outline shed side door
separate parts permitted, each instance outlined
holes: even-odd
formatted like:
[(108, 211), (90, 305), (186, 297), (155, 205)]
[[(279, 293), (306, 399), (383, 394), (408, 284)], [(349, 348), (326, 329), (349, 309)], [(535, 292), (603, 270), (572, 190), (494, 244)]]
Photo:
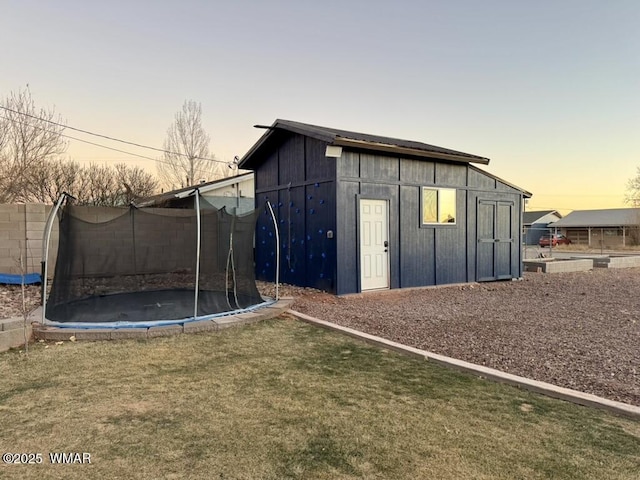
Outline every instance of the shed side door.
[(513, 202), (482, 199), (478, 199), (477, 208), (477, 238), (476, 275), (477, 281), (486, 281), (501, 280), (513, 278), (511, 267), (511, 259), (514, 246), (513, 229)]
[(478, 199), (477, 208), (477, 238), (476, 269), (476, 277), (477, 281), (487, 281), (496, 280), (495, 265), (495, 227), (496, 205), (495, 201), (482, 200)]
[(514, 245), (512, 218), (512, 211), (515, 203), (506, 201), (498, 201), (496, 211), (496, 227), (495, 250), (495, 258), (496, 266), (495, 271), (497, 280), (503, 280), (513, 278), (511, 267), (512, 250)]
[(389, 288), (389, 271), (388, 240), (389, 236), (388, 205), (387, 200), (375, 200), (361, 198), (359, 202), (360, 230), (360, 269), (361, 291), (367, 290)]

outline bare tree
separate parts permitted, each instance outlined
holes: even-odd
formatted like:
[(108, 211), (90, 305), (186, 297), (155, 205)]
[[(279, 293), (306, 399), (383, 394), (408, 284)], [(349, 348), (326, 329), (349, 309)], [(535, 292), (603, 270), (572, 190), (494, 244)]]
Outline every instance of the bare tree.
[(64, 191), (73, 195), (82, 190), (81, 175), (82, 168), (79, 163), (71, 160), (55, 159), (40, 164), (34, 167), (30, 173), (28, 182), (30, 195), (34, 201), (49, 204), (54, 204), (59, 197)]
[(4, 148), (8, 140), (9, 126), (9, 122), (8, 118), (4, 114), (4, 110), (0, 109), (0, 169), (5, 163), (5, 159), (4, 154), (5, 156)]
[(157, 181), (152, 175), (137, 167), (131, 167), (125, 164), (118, 164), (113, 167), (92, 164), (85, 167), (74, 161), (66, 161), (58, 159), (46, 162), (32, 170), (29, 180), (31, 197), (35, 200), (45, 203), (55, 203), (62, 192), (67, 192), (76, 198), (78, 205), (125, 206), (138, 198), (153, 195), (158, 187)]
[(79, 192), (76, 197), (79, 204), (84, 205), (109, 206), (122, 205), (119, 201), (121, 191), (113, 174), (107, 165), (101, 165), (91, 164), (82, 170), (82, 175), (84, 178), (85, 189)]
[(129, 204), (140, 198), (146, 197), (155, 194), (158, 188), (158, 182), (153, 176), (142, 169), (138, 167), (130, 167), (125, 164), (118, 164), (114, 167), (117, 182), (121, 189), (122, 193), (122, 200), (124, 204)]
[(124, 164), (119, 164), (114, 167), (95, 165), (93, 164), (81, 170), (80, 182), (84, 187), (75, 195), (79, 205), (114, 206), (126, 206), (136, 199), (155, 194), (157, 187), (157, 182), (154, 177), (138, 167), (130, 167)]
[(163, 183), (170, 188), (177, 188), (195, 184), (201, 180), (210, 181), (228, 175), (225, 169), (229, 170), (224, 162), (219, 162), (209, 158), (209, 148), (210, 138), (203, 128), (201, 121), (202, 113), (200, 104), (192, 100), (184, 101), (182, 110), (176, 113), (174, 123), (169, 127), (164, 145), (165, 152), (157, 164), (158, 175)]
[(636, 176), (628, 180), (626, 190), (625, 199), (625, 203), (626, 203), (634, 207), (640, 207), (640, 167), (637, 167)]
[[(637, 168), (635, 177), (628, 180), (626, 190), (624, 201), (633, 207), (640, 207), (640, 167)], [(636, 212), (632, 213), (634, 225), (629, 227), (628, 234), (631, 245), (640, 245), (640, 208), (638, 208)]]
[(2, 119), (0, 126), (0, 202), (30, 201), (29, 182), (29, 176), (32, 170), (47, 161), (57, 157), (66, 151), (67, 143), (62, 136), (64, 130), (63, 121), (60, 116), (56, 115), (54, 109), (36, 108), (28, 85), (24, 89), (17, 92), (11, 92), (8, 97), (0, 102), (0, 115)]

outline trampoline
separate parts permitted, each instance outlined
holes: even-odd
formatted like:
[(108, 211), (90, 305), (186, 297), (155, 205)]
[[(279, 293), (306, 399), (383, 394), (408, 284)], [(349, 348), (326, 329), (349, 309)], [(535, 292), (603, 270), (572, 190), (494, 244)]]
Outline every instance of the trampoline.
[[(179, 324), (249, 311), (272, 304), (276, 300), (263, 298), (258, 291), (255, 283), (253, 247), (257, 210), (240, 216), (212, 207), (201, 209), (198, 191), (194, 190), (196, 209), (79, 207), (59, 200), (49, 219), (45, 237), (47, 250), (54, 216), (59, 219), (59, 243), (54, 275), (49, 296), (43, 295), (43, 324), (59, 327), (88, 328), (127, 328)], [(46, 292), (47, 264), (43, 268), (43, 292)]]

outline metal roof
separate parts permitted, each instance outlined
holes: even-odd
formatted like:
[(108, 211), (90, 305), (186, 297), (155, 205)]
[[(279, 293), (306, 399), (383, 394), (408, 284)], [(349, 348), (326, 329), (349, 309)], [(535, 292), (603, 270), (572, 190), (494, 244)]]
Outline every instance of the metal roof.
[(528, 211), (524, 212), (523, 217), (523, 224), (528, 225), (534, 224), (538, 220), (548, 215), (553, 214), (557, 215), (560, 219), (562, 216), (555, 210), (547, 210), (543, 211)]
[(582, 210), (575, 210), (563, 218), (549, 225), (549, 226), (566, 228), (569, 227), (607, 227), (636, 226), (640, 224), (640, 208), (620, 208), (616, 209)]
[(165, 201), (177, 198), (183, 198), (189, 196), (197, 189), (202, 193), (226, 187), (247, 180), (252, 180), (254, 176), (254, 172), (247, 172), (232, 177), (228, 177), (194, 185), (151, 196), (139, 200), (134, 203), (138, 207), (148, 207), (160, 204)]
[(270, 126), (255, 126), (268, 129), (265, 133), (243, 157), (239, 163), (240, 168), (252, 168), (251, 157), (275, 132), (284, 130), (318, 139), (332, 145), (365, 150), (380, 151), (402, 155), (408, 155), (441, 159), (457, 162), (486, 164), (490, 163), (488, 158), (427, 144), (420, 142), (355, 132), (308, 124), (288, 120), (278, 119)]

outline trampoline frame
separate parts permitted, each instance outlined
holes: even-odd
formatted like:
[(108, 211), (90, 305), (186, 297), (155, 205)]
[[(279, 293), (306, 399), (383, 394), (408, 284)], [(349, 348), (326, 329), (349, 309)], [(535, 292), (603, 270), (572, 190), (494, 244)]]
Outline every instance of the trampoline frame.
[[(196, 215), (196, 254), (194, 300), (194, 308), (193, 317), (174, 319), (146, 321), (86, 322), (65, 322), (53, 321), (46, 318), (48, 270), (48, 258), (51, 234), (53, 223), (64, 200), (73, 197), (65, 192), (61, 194), (46, 221), (42, 247), (43, 253), (42, 266), (42, 324), (62, 328), (82, 328), (86, 329), (109, 328), (148, 328), (157, 326), (180, 325), (191, 322), (212, 320), (217, 318), (250, 312), (276, 303), (279, 299), (279, 272), (280, 256), (279, 231), (275, 214), (269, 201), (266, 202), (272, 218), (275, 233), (276, 245), (275, 300), (269, 300), (244, 308), (198, 316), (199, 279), (200, 272), (201, 236), (200, 192), (197, 187), (187, 195), (194, 195)], [(227, 262), (226, 276), (228, 277), (229, 262)], [(234, 273), (234, 293), (237, 297), (235, 290), (235, 270)], [(230, 267), (235, 268), (232, 261)]]

